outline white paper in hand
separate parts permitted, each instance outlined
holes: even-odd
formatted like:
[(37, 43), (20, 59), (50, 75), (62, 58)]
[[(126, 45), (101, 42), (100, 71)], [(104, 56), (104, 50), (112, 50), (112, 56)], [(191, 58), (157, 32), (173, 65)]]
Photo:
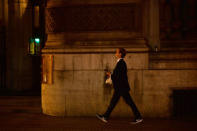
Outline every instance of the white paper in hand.
[(106, 79), (105, 83), (108, 84), (112, 85), (112, 81), (110, 76), (108, 79)]

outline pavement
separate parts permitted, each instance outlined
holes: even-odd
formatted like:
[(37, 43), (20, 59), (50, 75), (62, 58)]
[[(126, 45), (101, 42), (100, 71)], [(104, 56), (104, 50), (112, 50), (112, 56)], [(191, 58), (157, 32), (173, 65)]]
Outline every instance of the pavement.
[(197, 131), (197, 121), (194, 116), (194, 118), (146, 118), (145, 117), (143, 122), (139, 124), (133, 125), (129, 123), (133, 119), (129, 118), (125, 118), (111, 117), (107, 124), (102, 122), (95, 117), (60, 117), (50, 116), (42, 114), (41, 107), (40, 96), (0, 96), (0, 131), (44, 131), (73, 131), (77, 130), (88, 131)]

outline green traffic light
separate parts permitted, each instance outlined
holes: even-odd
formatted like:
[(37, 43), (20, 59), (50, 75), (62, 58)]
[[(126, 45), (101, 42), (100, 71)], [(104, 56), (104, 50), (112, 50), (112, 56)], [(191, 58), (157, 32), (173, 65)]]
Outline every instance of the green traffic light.
[(37, 44), (41, 43), (40, 42), (40, 38), (36, 38), (34, 39)]

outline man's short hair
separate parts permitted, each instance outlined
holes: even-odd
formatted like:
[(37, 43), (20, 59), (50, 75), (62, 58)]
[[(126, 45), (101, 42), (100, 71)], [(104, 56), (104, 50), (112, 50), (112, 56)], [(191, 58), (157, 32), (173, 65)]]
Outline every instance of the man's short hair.
[(119, 49), (119, 53), (121, 53), (121, 57), (124, 58), (125, 57), (127, 52), (126, 51), (124, 48), (117, 48)]

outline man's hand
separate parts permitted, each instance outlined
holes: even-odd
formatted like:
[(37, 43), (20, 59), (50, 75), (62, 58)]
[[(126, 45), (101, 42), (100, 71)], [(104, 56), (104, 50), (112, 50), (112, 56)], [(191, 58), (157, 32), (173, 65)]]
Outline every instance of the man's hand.
[(109, 78), (111, 76), (111, 72), (106, 72), (106, 74)]

